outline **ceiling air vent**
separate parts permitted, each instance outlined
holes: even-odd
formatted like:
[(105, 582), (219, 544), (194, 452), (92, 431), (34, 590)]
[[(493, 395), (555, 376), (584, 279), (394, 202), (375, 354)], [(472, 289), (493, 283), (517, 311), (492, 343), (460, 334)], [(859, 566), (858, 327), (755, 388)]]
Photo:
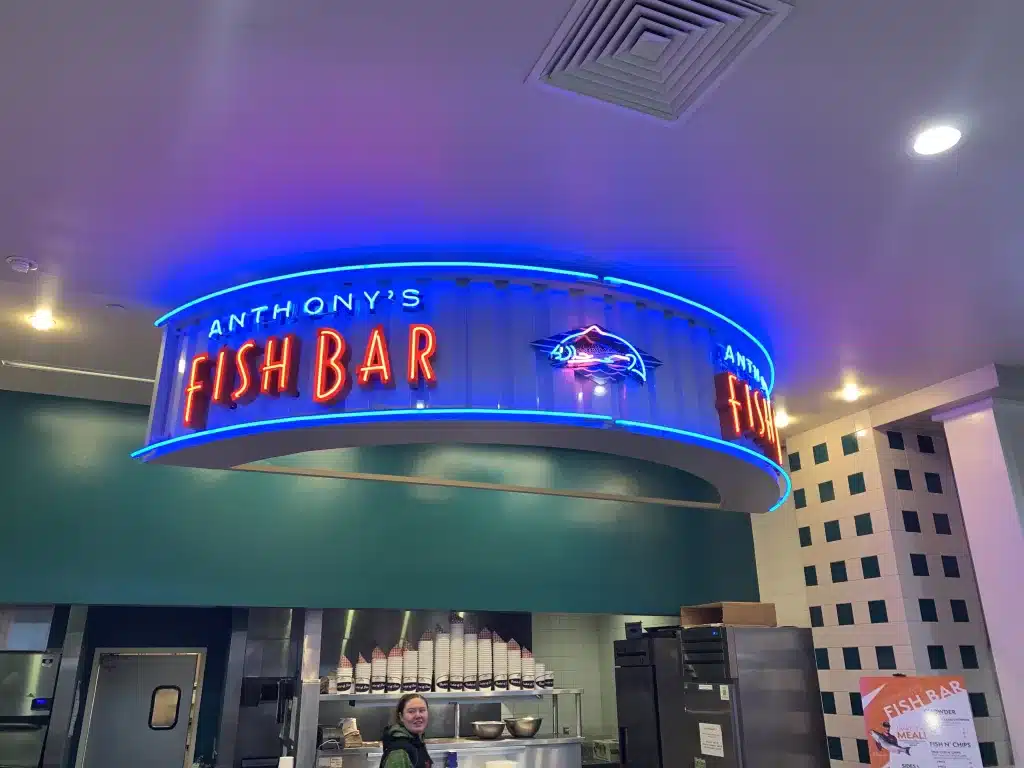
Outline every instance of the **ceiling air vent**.
[(766, 38), (792, 9), (791, 4), (778, 0), (577, 0), (531, 74), (544, 83), (669, 120), (675, 120), (692, 109), (710, 92), (739, 58)]

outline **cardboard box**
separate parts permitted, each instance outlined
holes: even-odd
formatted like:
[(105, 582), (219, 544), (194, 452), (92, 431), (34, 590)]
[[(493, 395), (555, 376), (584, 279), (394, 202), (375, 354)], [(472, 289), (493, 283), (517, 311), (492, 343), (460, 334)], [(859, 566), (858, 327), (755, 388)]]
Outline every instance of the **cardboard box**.
[(775, 604), (746, 602), (725, 602), (681, 607), (681, 626), (692, 626), (722, 624), (726, 625), (777, 627)]

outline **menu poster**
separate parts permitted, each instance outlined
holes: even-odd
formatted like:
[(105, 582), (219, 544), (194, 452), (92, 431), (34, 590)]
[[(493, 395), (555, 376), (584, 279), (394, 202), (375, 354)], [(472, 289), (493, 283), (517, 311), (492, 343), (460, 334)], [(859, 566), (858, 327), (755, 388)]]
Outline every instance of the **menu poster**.
[(968, 695), (962, 676), (931, 676), (927, 677), (865, 677), (859, 680), (871, 763), (872, 768), (983, 768)]

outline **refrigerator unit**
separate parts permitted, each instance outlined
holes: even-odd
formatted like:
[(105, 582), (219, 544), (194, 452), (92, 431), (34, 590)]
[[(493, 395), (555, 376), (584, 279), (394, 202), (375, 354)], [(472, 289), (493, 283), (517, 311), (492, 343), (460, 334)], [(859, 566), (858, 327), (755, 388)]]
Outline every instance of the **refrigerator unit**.
[(44, 653), (0, 651), (0, 768), (37, 768), (40, 763), (48, 727), (60, 656), (59, 652)]
[(829, 768), (825, 731), (810, 629), (709, 626), (657, 628), (615, 643), (615, 675), (621, 765), (630, 768)]

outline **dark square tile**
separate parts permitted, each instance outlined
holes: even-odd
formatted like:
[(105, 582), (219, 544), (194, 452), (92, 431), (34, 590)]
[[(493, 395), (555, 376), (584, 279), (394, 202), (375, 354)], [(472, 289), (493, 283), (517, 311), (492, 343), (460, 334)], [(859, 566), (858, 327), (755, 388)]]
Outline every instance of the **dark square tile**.
[(833, 583), (837, 583), (846, 582), (848, 579), (847, 570), (845, 561), (835, 561), (830, 564), (831, 578)]
[(935, 494), (942, 494), (943, 492), (941, 477), (938, 473), (924, 473), (926, 488), (928, 492)]
[(813, 586), (817, 586), (818, 582), (816, 570), (816, 566), (810, 565), (804, 567), (804, 571), (805, 585), (809, 587)]
[(862, 557), (861, 560), (863, 578), (868, 579), (881, 578), (879, 558), (876, 555)]
[(815, 656), (817, 669), (822, 670), (826, 670), (830, 669), (829, 654), (827, 648), (815, 648)]
[(856, 716), (863, 716), (863, 709), (860, 692), (850, 692), (849, 695), (850, 701), (851, 713)]
[(820, 627), (824, 626), (823, 619), (823, 612), (821, 606), (810, 606), (809, 611), (811, 626), (814, 627)]
[(887, 609), (885, 600), (868, 601), (868, 608), (870, 621), (874, 624), (883, 623), (888, 623)]
[(966, 601), (961, 599), (951, 599), (950, 603), (953, 621), (959, 623), (966, 623), (970, 621)]
[(821, 694), (822, 707), (824, 714), (837, 714), (836, 705), (835, 694), (831, 692), (823, 692)]
[(901, 469), (894, 469), (896, 487), (900, 490), (913, 491), (913, 486), (911, 476), (909, 470)]
[(829, 459), (827, 444), (825, 442), (817, 445), (813, 446), (812, 451), (814, 461), (816, 465), (826, 463)]
[(973, 717), (989, 717), (989, 711), (985, 694), (980, 692), (976, 692), (968, 694)]
[(897, 668), (893, 646), (877, 646), (875, 649), (878, 669), (883, 670), (895, 670)]
[(818, 484), (819, 499), (823, 503), (831, 501), (835, 499), (835, 493), (833, 481), (829, 480)]
[(919, 516), (917, 512), (912, 510), (903, 510), (902, 514), (905, 531), (913, 533), (922, 533)]
[(946, 658), (944, 647), (941, 645), (927, 645), (927, 651), (931, 670), (944, 670), (948, 668)]
[(870, 513), (865, 513), (854, 516), (856, 536), (869, 535), (873, 533), (873, 527)]
[(806, 496), (806, 491), (803, 489), (797, 489), (793, 491), (794, 508), (801, 509), (807, 507)]
[(866, 486), (863, 472), (859, 472), (848, 476), (848, 487), (851, 495), (858, 495), (866, 492)]
[(788, 460), (790, 472), (795, 472), (801, 469), (801, 461), (799, 452), (793, 452), (788, 455)]
[(890, 449), (897, 450), (905, 450), (904, 438), (902, 433), (898, 431), (887, 431), (887, 436)]
[(841, 603), (836, 605), (837, 621), (838, 625), (845, 626), (854, 624), (854, 615), (852, 605), (851, 603)]
[(812, 541), (811, 528), (808, 526), (803, 526), (798, 529), (799, 541), (801, 547), (808, 547), (812, 545)]
[(964, 669), (979, 669), (979, 663), (976, 648), (972, 645), (961, 645), (959, 648), (961, 658), (961, 662)]
[(861, 668), (860, 652), (858, 647), (845, 647), (842, 649), (844, 664), (844, 668), (847, 670), (860, 670)]
[(841, 539), (841, 535), (840, 524), (838, 520), (830, 521), (824, 523), (825, 538), (827, 542), (833, 542)]
[(918, 576), (929, 576), (929, 571), (926, 554), (910, 554), (910, 559), (913, 575)]
[(937, 607), (934, 599), (926, 598), (922, 598), (918, 601), (922, 621), (931, 623), (938, 622)]
[(943, 513), (933, 513), (933, 521), (936, 533), (940, 535), (952, 535), (950, 520), (948, 515)]
[(845, 455), (850, 455), (859, 452), (859, 445), (856, 433), (851, 433), (846, 435), (842, 436), (841, 441), (843, 453)]
[(932, 437), (927, 435), (917, 435), (918, 448), (921, 453), (934, 454), (935, 452), (934, 442)]
[(941, 558), (942, 566), (944, 575), (949, 578), (960, 578), (960, 571), (957, 558), (956, 556), (944, 555)]

